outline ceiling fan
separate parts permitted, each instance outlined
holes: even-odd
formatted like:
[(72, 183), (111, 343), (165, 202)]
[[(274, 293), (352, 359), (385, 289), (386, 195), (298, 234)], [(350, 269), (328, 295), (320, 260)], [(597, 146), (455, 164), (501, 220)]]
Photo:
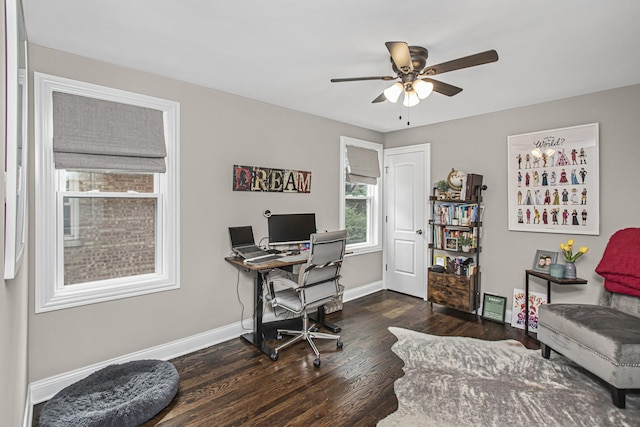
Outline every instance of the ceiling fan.
[(382, 102), (386, 100), (395, 103), (404, 92), (403, 104), (407, 107), (415, 106), (433, 91), (449, 96), (453, 96), (461, 92), (462, 88), (422, 76), (432, 76), (456, 70), (498, 61), (498, 55), (495, 50), (491, 50), (445, 62), (437, 65), (427, 66), (428, 49), (418, 46), (409, 46), (404, 42), (385, 42), (385, 44), (391, 56), (392, 69), (398, 75), (392, 76), (358, 77), (352, 78), (333, 78), (330, 82), (342, 82), (372, 80), (398, 81), (383, 91), (372, 103)]

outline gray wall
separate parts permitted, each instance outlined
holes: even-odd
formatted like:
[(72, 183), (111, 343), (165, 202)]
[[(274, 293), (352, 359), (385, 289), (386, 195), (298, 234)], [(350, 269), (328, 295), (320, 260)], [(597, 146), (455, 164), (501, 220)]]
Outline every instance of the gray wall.
[[(30, 381), (34, 381), (237, 322), (241, 316), (241, 306), (236, 297), (237, 269), (223, 260), (230, 250), (227, 226), (253, 224), (256, 240), (266, 235), (266, 220), (261, 214), (266, 208), (275, 213), (316, 212), (318, 229), (334, 229), (338, 227), (339, 148), (341, 135), (382, 143), (382, 134), (189, 84), (32, 45), (30, 55), (31, 70), (177, 101), (181, 103), (181, 289), (35, 315), (33, 310), (33, 291), (29, 302)], [(232, 168), (236, 164), (307, 170), (313, 173), (311, 194), (244, 193), (231, 191)], [(382, 279), (380, 253), (348, 258), (345, 263), (343, 283), (352, 288)], [(241, 298), (247, 308), (245, 318), (251, 317), (252, 295), (252, 276), (242, 273), (238, 285)], [(35, 214), (32, 208), (31, 225)], [(32, 279), (29, 288), (34, 291)]]
[[(15, 279), (7, 281), (3, 280), (3, 284), (0, 288), (0, 426), (17, 426), (22, 424), (28, 388), (27, 341), (27, 299), (28, 293), (26, 268), (22, 267)], [(4, 8), (0, 9), (0, 38), (5, 46)], [(0, 71), (1, 81), (5, 82), (5, 55), (1, 55), (0, 62)], [(0, 84), (0, 99), (5, 99), (5, 84)], [(5, 121), (0, 119), (0, 134), (5, 136)], [(5, 149), (0, 151), (0, 164), (5, 164)], [(1, 116), (5, 118), (5, 103), (0, 103)], [(4, 245), (0, 245), (0, 260), (4, 260)], [(4, 199), (4, 185), (0, 185), (0, 200)], [(0, 241), (4, 242), (4, 227), (0, 227)], [(4, 277), (3, 262), (0, 262), (0, 274)], [(4, 208), (0, 214), (4, 224)]]
[[(485, 194), (485, 232), (482, 257), (483, 290), (511, 297), (513, 287), (523, 287), (524, 269), (532, 267), (535, 249), (555, 250), (568, 235), (513, 232), (507, 231), (506, 188), (506, 139), (508, 135), (593, 122), (600, 122), (601, 236), (575, 236), (579, 245), (589, 245), (592, 251), (577, 263), (579, 275), (590, 280), (587, 287), (554, 288), (554, 300), (595, 302), (603, 282), (593, 272), (610, 235), (619, 228), (636, 225), (640, 202), (630, 181), (640, 155), (636, 138), (640, 133), (640, 124), (635, 117), (640, 109), (640, 85), (383, 135), (370, 131), (180, 82), (32, 45), (30, 56), (32, 70), (179, 101), (182, 109), (181, 126), (181, 213), (182, 289), (36, 315), (33, 311), (33, 281), (29, 282), (29, 380), (34, 381), (239, 321), (241, 307), (236, 298), (237, 271), (222, 260), (229, 251), (227, 225), (253, 224), (257, 236), (266, 236), (266, 223), (262, 215), (264, 209), (280, 212), (314, 211), (318, 216), (318, 227), (325, 230), (338, 227), (339, 136), (344, 135), (386, 144), (388, 148), (430, 142), (433, 162), (431, 175), (433, 182), (446, 176), (451, 167), (483, 174), (489, 189)], [(232, 193), (231, 189), (231, 166), (235, 163), (309, 170), (314, 173), (311, 195)], [(349, 257), (343, 270), (345, 283), (349, 288), (381, 280), (381, 254)], [(241, 273), (239, 285), (241, 299), (247, 304), (252, 298), (251, 277)], [(25, 305), (20, 296), (2, 296), (0, 302), (8, 307)], [(3, 332), (2, 343), (20, 343), (21, 333), (14, 340), (14, 328)], [(25, 351), (23, 346), (10, 361), (19, 368)], [(18, 312), (10, 320), (26, 327)], [(33, 278), (34, 262), (28, 265)], [(32, 225), (36, 207), (30, 211)]]
[[(639, 226), (640, 198), (636, 182), (637, 176), (635, 172), (640, 165), (640, 121), (637, 116), (640, 109), (640, 85), (637, 85), (520, 108), (385, 134), (385, 148), (430, 142), (433, 162), (431, 174), (432, 182), (445, 178), (452, 168), (482, 174), (488, 189), (483, 195), (485, 202), (483, 251), (481, 255), (483, 291), (509, 297), (510, 305), (515, 286), (524, 290), (524, 270), (532, 268), (535, 251), (541, 249), (559, 252), (559, 244), (570, 238), (575, 238), (577, 246), (590, 246), (590, 252), (577, 261), (578, 276), (589, 280), (588, 286), (552, 287), (552, 302), (576, 302), (595, 303), (603, 284), (602, 278), (594, 272), (610, 236), (620, 228)], [(507, 137), (511, 135), (590, 123), (600, 123), (600, 236), (536, 233), (508, 231), (507, 204)], [(533, 291), (545, 292), (546, 283), (530, 283)]]

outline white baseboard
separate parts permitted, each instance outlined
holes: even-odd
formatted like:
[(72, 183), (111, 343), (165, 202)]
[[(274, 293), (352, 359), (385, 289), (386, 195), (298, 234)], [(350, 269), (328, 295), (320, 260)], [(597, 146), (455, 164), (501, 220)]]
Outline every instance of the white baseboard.
[(82, 379), (94, 372), (112, 364), (120, 364), (135, 360), (153, 359), (168, 360), (238, 337), (246, 332), (241, 326), (240, 321), (232, 324), (174, 341), (108, 360), (34, 382), (30, 384), (31, 403), (36, 404), (48, 400), (65, 387)]
[(343, 301), (345, 302), (357, 299), (376, 292), (383, 290), (383, 281), (378, 281), (372, 283), (355, 288), (351, 289), (346, 289), (343, 296)]
[[(168, 360), (238, 337), (247, 332), (242, 325), (251, 325), (252, 319), (247, 319), (242, 322), (238, 322), (225, 326), (181, 339), (108, 360), (68, 372), (33, 382), (29, 386), (27, 403), (30, 409), (25, 417), (25, 426), (30, 426), (32, 422), (26, 423), (26, 418), (31, 418), (33, 405), (43, 402), (48, 400), (61, 390), (66, 387), (109, 365), (124, 363), (135, 360), (151, 359)], [(345, 290), (343, 301), (354, 300), (383, 289), (381, 281), (354, 288)], [(263, 322), (277, 320), (272, 311), (264, 313)]]

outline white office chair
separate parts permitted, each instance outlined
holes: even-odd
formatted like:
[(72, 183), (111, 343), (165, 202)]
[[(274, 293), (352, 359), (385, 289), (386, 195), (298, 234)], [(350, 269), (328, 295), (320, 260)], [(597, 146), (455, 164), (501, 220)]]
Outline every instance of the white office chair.
[[(267, 296), (273, 307), (280, 307), (296, 315), (301, 314), (303, 322), (302, 330), (284, 330), (278, 329), (278, 340), (284, 335), (292, 335), (292, 338), (274, 349), (270, 356), (271, 360), (277, 360), (279, 351), (301, 340), (306, 340), (313, 350), (316, 356), (314, 363), (315, 368), (320, 366), (320, 354), (312, 339), (327, 339), (336, 340), (337, 348), (342, 348), (343, 344), (339, 335), (318, 332), (315, 324), (310, 326), (308, 312), (330, 301), (338, 295), (340, 271), (345, 251), (346, 241), (346, 230), (331, 232), (312, 234), (308, 261), (301, 266), (297, 283), (289, 279), (276, 277), (269, 281), (269, 292)], [(283, 289), (274, 291), (275, 287)]]

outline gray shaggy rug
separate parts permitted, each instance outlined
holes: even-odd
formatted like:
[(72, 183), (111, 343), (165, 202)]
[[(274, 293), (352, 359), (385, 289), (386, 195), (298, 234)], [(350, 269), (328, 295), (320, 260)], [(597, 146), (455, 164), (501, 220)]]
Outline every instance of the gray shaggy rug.
[(63, 389), (44, 405), (38, 422), (41, 427), (96, 426), (119, 427), (139, 425), (152, 418), (170, 403), (178, 391), (179, 376), (175, 367), (169, 362), (157, 360), (142, 360), (110, 365)]
[(474, 426), (640, 426), (640, 393), (627, 393), (626, 409), (618, 409), (612, 404), (610, 392), (603, 383), (592, 378), (574, 364), (556, 353), (552, 353), (551, 360), (543, 359), (539, 350), (529, 350), (516, 340), (490, 342), (471, 338), (433, 336), (390, 326), (390, 331), (399, 339), (391, 348), (404, 362), (405, 375), (393, 384), (399, 405), (398, 410), (378, 423), (378, 427), (401, 426)]

